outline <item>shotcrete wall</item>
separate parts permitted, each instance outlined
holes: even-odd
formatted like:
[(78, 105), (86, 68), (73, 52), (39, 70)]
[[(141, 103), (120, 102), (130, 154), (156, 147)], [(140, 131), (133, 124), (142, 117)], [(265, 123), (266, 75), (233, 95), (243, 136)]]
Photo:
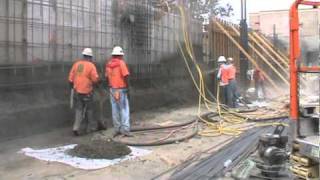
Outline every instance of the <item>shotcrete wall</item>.
[[(75, 60), (81, 57), (82, 48), (89, 47), (93, 48), (94, 54), (94, 61), (98, 68), (100, 74), (104, 75), (104, 65), (114, 45), (121, 45), (126, 53), (125, 57), (131, 72), (131, 105), (133, 112), (177, 103), (184, 103), (192, 99), (195, 93), (178, 50), (177, 41), (182, 43), (181, 18), (173, 14), (165, 14), (156, 10), (145, 0), (134, 0), (130, 1), (120, 0), (0, 0), (0, 136), (0, 140), (43, 132), (60, 127), (66, 127), (72, 123), (73, 114), (69, 107), (69, 90), (67, 80), (68, 71)], [(202, 59), (202, 27), (200, 22), (190, 20), (191, 39), (198, 59)], [(99, 93), (95, 93), (96, 105), (96, 118), (102, 118), (107, 121), (110, 128), (110, 110), (108, 98), (101, 98)], [(104, 99), (102, 110), (99, 105), (100, 99)], [(102, 90), (97, 88), (97, 92)]]

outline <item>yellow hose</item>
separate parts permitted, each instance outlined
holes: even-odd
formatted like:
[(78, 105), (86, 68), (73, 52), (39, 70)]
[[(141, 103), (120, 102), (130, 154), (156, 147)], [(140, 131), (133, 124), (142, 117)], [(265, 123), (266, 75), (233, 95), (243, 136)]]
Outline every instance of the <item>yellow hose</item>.
[[(220, 100), (220, 88), (218, 84), (217, 91), (217, 98), (216, 102), (210, 100), (206, 97), (205, 88), (204, 78), (203, 73), (200, 67), (195, 58), (194, 51), (190, 39), (189, 33), (187, 29), (186, 22), (186, 18), (184, 10), (180, 5), (179, 7), (179, 11), (181, 15), (182, 20), (181, 24), (183, 32), (183, 38), (185, 47), (186, 55), (178, 39), (176, 38), (177, 43), (182, 56), (193, 83), (197, 90), (199, 94), (198, 103), (198, 111), (197, 116), (202, 122), (206, 124), (206, 129), (199, 132), (199, 135), (207, 137), (213, 137), (223, 135), (235, 136), (239, 136), (244, 130), (241, 128), (235, 128), (230, 126), (237, 124), (242, 124), (246, 123), (248, 118), (244, 118), (242, 117), (236, 116), (237, 112), (231, 111), (221, 107)], [(201, 117), (201, 109), (203, 103), (207, 110), (211, 112), (218, 112), (219, 116), (222, 119), (218, 122), (210, 122), (206, 120)], [(191, 68), (187, 59), (190, 59), (196, 69), (198, 76), (198, 82), (192, 72)], [(277, 125), (274, 123), (267, 124), (262, 124), (257, 126), (266, 126)], [(216, 110), (210, 108), (210, 105), (216, 105)], [(175, 36), (178, 37), (179, 35)]]

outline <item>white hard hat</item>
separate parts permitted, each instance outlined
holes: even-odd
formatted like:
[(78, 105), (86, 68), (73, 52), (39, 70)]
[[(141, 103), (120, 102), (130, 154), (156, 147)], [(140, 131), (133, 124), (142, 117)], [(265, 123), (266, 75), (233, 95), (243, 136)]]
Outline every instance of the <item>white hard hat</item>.
[(123, 56), (124, 55), (123, 50), (120, 46), (116, 46), (113, 48), (112, 55), (119, 55)]
[(82, 53), (83, 55), (90, 56), (92, 57), (93, 55), (92, 49), (90, 48), (85, 48)]
[(233, 58), (232, 57), (228, 57), (227, 60), (229, 61), (233, 61)]
[(226, 62), (226, 58), (224, 56), (220, 56), (218, 59), (218, 63)]

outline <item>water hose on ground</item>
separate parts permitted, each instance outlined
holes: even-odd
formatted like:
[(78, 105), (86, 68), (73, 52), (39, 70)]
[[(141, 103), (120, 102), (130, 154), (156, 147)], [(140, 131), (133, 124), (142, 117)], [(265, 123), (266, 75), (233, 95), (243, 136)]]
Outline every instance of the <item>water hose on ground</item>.
[(183, 136), (171, 139), (168, 138), (176, 132), (180, 130), (189, 127), (183, 127), (179, 129), (177, 129), (168, 134), (167, 136), (158, 140), (151, 141), (147, 142), (132, 142), (122, 139), (114, 139), (115, 142), (117, 142), (125, 144), (131, 146), (158, 146), (162, 145), (171, 144), (183, 141), (191, 138), (198, 134), (198, 128), (197, 126), (198, 122), (196, 121), (193, 125), (193, 131), (190, 133), (186, 134)]
[(129, 131), (134, 132), (141, 131), (156, 130), (163, 129), (172, 128), (184, 126), (191, 124), (197, 121), (197, 119), (191, 119), (193, 120), (189, 120), (189, 121), (178, 124), (171, 125), (165, 126), (157, 126), (141, 127), (135, 127), (131, 128), (131, 130)]

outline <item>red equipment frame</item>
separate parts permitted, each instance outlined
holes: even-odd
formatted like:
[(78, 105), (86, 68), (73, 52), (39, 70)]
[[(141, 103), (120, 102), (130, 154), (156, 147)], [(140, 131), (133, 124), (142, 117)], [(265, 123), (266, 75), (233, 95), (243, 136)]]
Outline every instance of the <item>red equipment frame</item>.
[(320, 2), (301, 0), (296, 0), (293, 4), (290, 9), (290, 119), (294, 121), (298, 121), (299, 115), (299, 73), (318, 72), (319, 74), (320, 70), (319, 66), (308, 67), (304, 66), (300, 66), (298, 63), (298, 59), (300, 56), (300, 51), (299, 28), (299, 18), (298, 9), (299, 5), (305, 5), (312, 6), (316, 8), (320, 6)]

